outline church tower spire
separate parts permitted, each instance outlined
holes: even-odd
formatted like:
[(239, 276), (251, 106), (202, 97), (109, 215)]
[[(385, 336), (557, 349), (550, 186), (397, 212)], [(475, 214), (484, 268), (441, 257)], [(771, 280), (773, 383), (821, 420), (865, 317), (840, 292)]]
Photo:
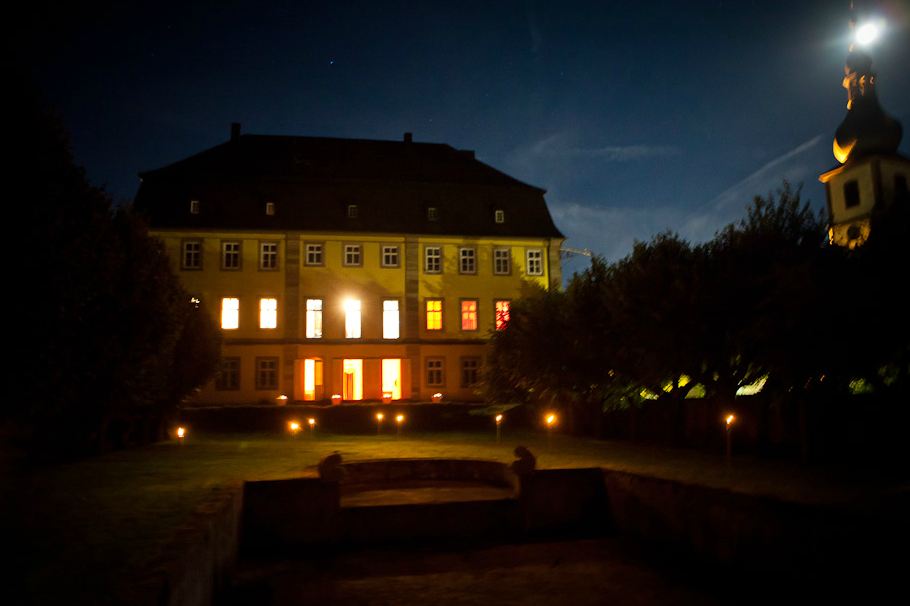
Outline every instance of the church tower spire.
[(818, 177), (826, 186), (829, 216), (829, 238), (832, 243), (853, 248), (862, 244), (870, 235), (872, 214), (884, 212), (895, 200), (907, 198), (907, 181), (910, 174), (910, 161), (897, 153), (902, 135), (902, 128), (899, 122), (884, 112), (876, 94), (876, 75), (872, 67), (872, 59), (867, 48), (876, 41), (883, 28), (882, 22), (870, 19), (868, 15), (858, 15), (851, 1), (851, 29), (853, 34), (844, 69), (843, 87), (847, 90), (847, 114), (836, 130), (833, 145), (833, 153), (840, 165)]

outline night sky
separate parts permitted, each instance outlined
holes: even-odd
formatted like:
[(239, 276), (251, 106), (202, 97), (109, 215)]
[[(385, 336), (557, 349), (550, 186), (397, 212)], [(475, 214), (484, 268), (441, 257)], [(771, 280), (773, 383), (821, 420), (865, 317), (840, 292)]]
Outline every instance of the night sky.
[[(632, 242), (670, 228), (695, 241), (710, 238), (719, 227), (740, 217), (752, 196), (776, 188), (784, 177), (805, 185), (804, 192), (819, 209), (825, 200), (817, 175), (835, 164), (830, 140), (845, 111), (846, 96), (840, 82), (848, 43), (848, 1), (732, 2), (262, 2), (173, 3), (166, 1), (111, 7), (89, 1), (67, 9), (53, 2), (40, 2), (17, 22), (13, 56), (27, 67), (70, 131), (75, 155), (95, 184), (103, 184), (118, 202), (131, 199), (138, 187), (137, 172), (159, 167), (227, 140), (231, 121), (241, 122), (246, 133), (397, 139), (410, 130), (417, 141), (441, 142), (476, 151), (478, 158), (522, 180), (546, 188), (552, 214), (573, 247), (587, 247), (614, 260), (628, 253)], [(881, 105), (910, 129), (910, 1), (884, 2), (889, 30), (873, 53)], [(908, 156), (908, 135), (900, 148)]]

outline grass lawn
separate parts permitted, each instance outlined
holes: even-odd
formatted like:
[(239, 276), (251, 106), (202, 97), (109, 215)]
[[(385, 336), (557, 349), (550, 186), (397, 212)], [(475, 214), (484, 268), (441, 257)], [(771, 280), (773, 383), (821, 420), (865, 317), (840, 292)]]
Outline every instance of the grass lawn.
[(128, 582), (159, 550), (190, 512), (214, 489), (244, 480), (294, 477), (334, 450), (347, 459), (403, 457), (471, 457), (511, 462), (514, 445), (525, 444), (537, 455), (539, 468), (601, 466), (690, 482), (808, 502), (847, 502), (873, 498), (895, 487), (895, 483), (863, 473), (832, 469), (804, 468), (797, 465), (738, 458), (729, 469), (721, 457), (691, 451), (555, 436), (550, 449), (545, 435), (504, 433), (502, 444), (496, 444), (492, 430), (487, 434), (442, 434), (363, 436), (317, 434), (313, 436), (235, 435), (189, 436), (187, 444), (164, 443), (136, 450), (113, 453), (85, 461), (22, 472), (7, 464), (0, 492), (6, 537), (20, 535), (25, 545), (22, 550), (20, 579), (38, 604), (57, 600), (51, 596), (67, 595), (67, 603), (114, 603), (116, 585)]

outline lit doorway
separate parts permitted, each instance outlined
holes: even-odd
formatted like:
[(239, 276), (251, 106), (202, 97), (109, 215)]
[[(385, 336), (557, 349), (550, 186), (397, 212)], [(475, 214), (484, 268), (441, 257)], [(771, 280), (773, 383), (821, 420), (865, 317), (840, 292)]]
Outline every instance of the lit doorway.
[(400, 400), (402, 396), (401, 389), (401, 359), (382, 359), (382, 390), (383, 394), (391, 394), (391, 400)]
[(353, 400), (363, 400), (363, 359), (343, 359), (343, 399), (348, 401)]
[(305, 359), (304, 364), (303, 383), (304, 401), (313, 401), (322, 398), (323, 384), (323, 363), (321, 359)]

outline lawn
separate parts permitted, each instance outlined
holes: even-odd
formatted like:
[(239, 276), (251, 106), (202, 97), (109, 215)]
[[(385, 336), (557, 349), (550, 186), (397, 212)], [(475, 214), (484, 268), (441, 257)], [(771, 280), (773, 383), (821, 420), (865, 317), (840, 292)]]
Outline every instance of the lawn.
[(83, 461), (23, 472), (14, 468), (4, 473), (3, 496), (8, 536), (24, 535), (20, 577), (32, 596), (68, 595), (67, 602), (104, 603), (116, 585), (129, 582), (172, 536), (173, 531), (206, 496), (220, 487), (250, 479), (274, 479), (292, 477), (315, 465), (322, 456), (338, 450), (345, 459), (404, 457), (471, 457), (511, 462), (514, 445), (525, 444), (538, 456), (539, 467), (576, 467), (599, 466), (800, 501), (841, 502), (873, 497), (891, 485), (865, 473), (813, 468), (739, 458), (728, 468), (720, 456), (690, 451), (555, 436), (549, 448), (546, 435), (505, 432), (502, 444), (497, 444), (492, 431), (484, 433), (360, 436), (321, 434), (292, 437), (260, 434), (189, 436), (185, 444), (163, 443), (136, 450), (118, 452)]

